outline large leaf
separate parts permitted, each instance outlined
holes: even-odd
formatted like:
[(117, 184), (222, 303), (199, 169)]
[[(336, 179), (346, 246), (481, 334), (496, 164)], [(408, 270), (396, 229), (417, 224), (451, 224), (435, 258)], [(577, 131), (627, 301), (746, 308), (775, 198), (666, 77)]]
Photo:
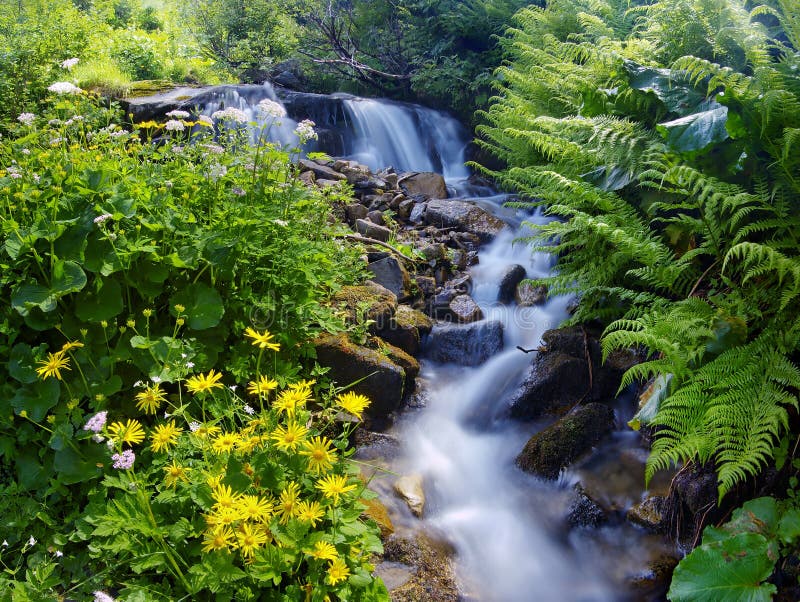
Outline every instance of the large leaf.
[(29, 384), (38, 380), (38, 376), (36, 370), (35, 358), (29, 345), (23, 343), (19, 343), (14, 346), (11, 352), (8, 364), (8, 371), (10, 376), (19, 382), (25, 384)]
[(629, 83), (631, 88), (652, 93), (661, 100), (669, 112), (684, 116), (696, 112), (698, 107), (705, 101), (705, 96), (685, 80), (686, 76), (684, 72), (667, 69), (657, 69), (643, 66), (630, 61), (625, 61), (625, 67), (629, 74)]
[(776, 591), (774, 584), (762, 583), (771, 575), (776, 560), (769, 557), (767, 539), (757, 533), (743, 533), (721, 541), (702, 545), (682, 560), (676, 568), (668, 595), (671, 602), (718, 602), (722, 600), (729, 602), (768, 602)]
[(189, 327), (195, 330), (204, 330), (218, 325), (224, 313), (222, 298), (217, 291), (201, 283), (193, 283), (183, 290), (173, 295), (170, 301), (170, 306), (174, 309), (175, 305), (181, 305), (185, 307), (185, 313), (188, 318), (187, 323)]
[(714, 108), (695, 113), (675, 120), (658, 124), (657, 129), (666, 140), (671, 149), (680, 152), (694, 152), (703, 150), (712, 145), (726, 140), (729, 136), (726, 126), (728, 108), (717, 104)]
[(109, 320), (122, 312), (123, 306), (122, 290), (118, 281), (110, 278), (104, 279), (97, 278), (95, 290), (86, 290), (77, 298), (75, 311), (77, 316), (85, 322), (99, 322), (103, 320)]
[(55, 310), (58, 299), (70, 293), (79, 291), (87, 284), (87, 277), (80, 265), (72, 261), (62, 261), (58, 260), (54, 266), (52, 279), (50, 287), (37, 284), (24, 284), (16, 288), (11, 296), (12, 307), (23, 316), (27, 315), (32, 309), (37, 307), (46, 313)]
[(60, 395), (60, 382), (55, 378), (48, 378), (47, 380), (41, 381), (38, 380), (31, 384), (23, 386), (17, 389), (15, 394), (10, 401), (11, 406), (19, 413), (24, 410), (33, 421), (40, 422), (44, 419), (48, 411), (57, 405)]

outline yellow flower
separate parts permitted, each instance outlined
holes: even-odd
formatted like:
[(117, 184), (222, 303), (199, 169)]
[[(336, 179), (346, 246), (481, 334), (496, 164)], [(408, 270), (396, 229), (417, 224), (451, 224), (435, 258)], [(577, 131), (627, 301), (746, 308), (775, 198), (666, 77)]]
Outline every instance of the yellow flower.
[(319, 480), (315, 486), (322, 492), (325, 497), (333, 500), (334, 504), (337, 504), (339, 500), (339, 496), (356, 488), (353, 484), (347, 485), (347, 479), (345, 476), (337, 475), (330, 475)]
[(36, 362), (41, 366), (36, 369), (38, 377), (43, 380), (54, 375), (58, 380), (62, 380), (61, 370), (70, 370), (69, 365), (69, 358), (67, 358), (62, 350), (57, 353), (48, 353), (47, 358)]
[(259, 497), (258, 495), (243, 495), (238, 499), (237, 508), (242, 518), (246, 520), (261, 521), (267, 520), (272, 515), (274, 508), (272, 502), (267, 499)]
[(110, 438), (117, 444), (121, 443), (136, 444), (141, 443), (145, 437), (145, 433), (143, 427), (138, 421), (129, 419), (126, 423), (119, 422), (115, 422), (108, 427)]
[(325, 581), (330, 585), (335, 585), (341, 581), (345, 580), (349, 577), (350, 572), (346, 564), (342, 559), (337, 557), (336, 559), (331, 560), (328, 570), (328, 574)]
[(212, 496), (215, 502), (214, 508), (232, 508), (236, 506), (240, 496), (232, 491), (231, 487), (227, 485), (221, 484), (213, 489)]
[(239, 451), (246, 454), (250, 453), (257, 448), (261, 441), (261, 436), (250, 436), (246, 438), (240, 437), (237, 442), (236, 447)]
[(176, 426), (174, 422), (170, 421), (168, 423), (156, 426), (151, 436), (151, 447), (155, 452), (168, 451), (170, 447), (176, 444), (182, 429)]
[(211, 369), (207, 375), (200, 375), (191, 377), (186, 380), (186, 388), (192, 393), (197, 393), (210, 390), (214, 388), (223, 388), (222, 384), (218, 382), (222, 377), (222, 373), (216, 373), (214, 369)]
[(63, 345), (60, 353), (64, 354), (70, 351), (75, 348), (79, 348), (84, 347), (84, 344), (80, 342), (69, 342), (69, 341)]
[(355, 416), (360, 420), (362, 416), (363, 411), (370, 405), (371, 401), (366, 396), (349, 391), (338, 396), (337, 401), (340, 407), (345, 411)]
[(199, 438), (203, 439), (214, 436), (221, 432), (221, 427), (214, 425), (201, 425), (194, 430), (193, 434)]
[(312, 528), (316, 527), (316, 525), (324, 516), (324, 511), (317, 501), (310, 501), (303, 500), (298, 503), (297, 512), (297, 518), (302, 521), (310, 523)]
[(213, 490), (220, 486), (220, 484), (225, 475), (223, 474), (219, 474), (215, 475), (209, 475), (206, 480), (206, 482)]
[(273, 408), (279, 411), (287, 414), (287, 416), (293, 417), (298, 407), (303, 407), (310, 398), (311, 395), (310, 390), (305, 390), (287, 389), (282, 392), (273, 403)]
[(267, 540), (267, 535), (262, 531), (258, 529), (254, 529), (249, 523), (242, 523), (236, 536), (242, 555), (246, 557), (252, 557), (256, 549), (262, 546)]
[(333, 560), (339, 557), (336, 548), (331, 543), (324, 541), (317, 541), (314, 545), (313, 549), (305, 552), (316, 559), (325, 560)]
[(161, 389), (159, 383), (151, 386), (147, 386), (144, 390), (136, 394), (135, 398), (137, 399), (136, 408), (148, 414), (155, 414), (162, 404), (166, 399), (166, 395)]
[(236, 445), (240, 439), (239, 435), (236, 433), (223, 433), (215, 438), (212, 445), (212, 448), (215, 452), (220, 453), (230, 452)]
[(180, 481), (189, 483), (188, 473), (188, 469), (177, 464), (175, 460), (173, 460), (172, 464), (164, 467), (165, 475), (165, 484), (169, 487), (173, 487)]
[(265, 395), (277, 388), (278, 384), (276, 380), (270, 379), (265, 376), (263, 376), (256, 381), (249, 382), (247, 392), (254, 395)]
[(299, 488), (298, 484), (294, 482), (290, 482), (280, 494), (278, 504), (278, 510), (281, 515), (281, 523), (284, 524), (292, 517), (297, 515), (299, 508), (298, 500), (299, 494)]
[(305, 379), (289, 385), (288, 386), (289, 389), (297, 391), (301, 391), (311, 393), (311, 387), (317, 382), (314, 380), (305, 380)]
[(208, 552), (235, 547), (234, 540), (234, 532), (228, 527), (222, 527), (206, 532), (202, 547), (203, 552)]
[(212, 513), (205, 516), (207, 525), (212, 528), (219, 527), (230, 526), (241, 518), (240, 512), (236, 508), (230, 507), (223, 507), (219, 508), (215, 508)]
[(326, 437), (316, 436), (303, 443), (302, 448), (298, 454), (308, 457), (308, 468), (310, 472), (318, 475), (329, 470), (332, 466), (336, 456), (330, 448), (331, 442)]
[(266, 348), (277, 352), (280, 348), (279, 344), (273, 341), (273, 335), (266, 330), (262, 333), (259, 333), (249, 326), (245, 331), (245, 336), (253, 339), (253, 345), (262, 349)]
[(271, 438), (275, 443), (276, 447), (285, 452), (294, 451), (297, 447), (304, 439), (308, 431), (304, 426), (292, 421), (288, 423), (286, 427), (279, 425), (272, 433)]

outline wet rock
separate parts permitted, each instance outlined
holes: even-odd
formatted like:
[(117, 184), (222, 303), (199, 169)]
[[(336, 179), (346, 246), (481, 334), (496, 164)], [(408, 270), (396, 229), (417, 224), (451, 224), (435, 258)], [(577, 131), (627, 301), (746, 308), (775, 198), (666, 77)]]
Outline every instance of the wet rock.
[(340, 181), (338, 180), (333, 180), (320, 178), (316, 178), (315, 183), (320, 188), (324, 188), (338, 186)]
[(671, 555), (663, 554), (651, 561), (645, 570), (628, 578), (628, 585), (637, 600), (660, 600), (665, 599), (665, 595), (670, 585), (674, 570), (678, 563), (678, 559)]
[(382, 211), (369, 211), (366, 219), (377, 225), (381, 226), (385, 226), (385, 223)]
[(401, 176), (397, 182), (405, 191), (409, 196), (418, 195), (423, 195), (428, 198), (435, 199), (446, 199), (448, 195), (446, 183), (442, 175), (430, 172), (421, 172)]
[(430, 332), (433, 326), (432, 320), (426, 315), (405, 305), (400, 305), (386, 328), (381, 329), (377, 333), (382, 339), (395, 346), (400, 348), (412, 356), (418, 355), (422, 338)]
[(389, 290), (377, 283), (368, 281), (363, 285), (342, 287), (331, 299), (331, 304), (338, 309), (346, 312), (348, 324), (357, 324), (367, 320), (375, 321), (374, 329), (379, 329), (383, 325), (388, 324), (398, 308), (397, 296)]
[[(413, 574), (404, 573), (408, 578), (394, 579), (390, 582), (402, 581), (401, 585), (391, 588), (390, 597), (393, 602), (458, 602), (460, 598), (451, 559), (452, 551), (447, 545), (433, 539), (426, 535), (420, 534), (412, 539), (394, 534), (384, 542), (384, 562), (396, 563), (390, 567), (395, 568), (399, 565), (412, 568)], [(382, 574), (382, 563), (376, 567), (376, 573)]]
[(347, 179), (346, 176), (330, 167), (316, 162), (304, 159), (299, 159), (299, 164), (301, 171), (311, 171), (317, 180), (342, 181)]
[(362, 514), (376, 523), (380, 530), (381, 536), (384, 539), (394, 533), (394, 526), (387, 510), (386, 506), (377, 499), (367, 499), (361, 498), (359, 501), (367, 507)]
[(394, 490), (406, 503), (413, 514), (421, 519), (424, 509), (425, 503), (425, 496), (423, 488), (423, 479), (421, 475), (417, 474), (403, 476), (397, 479), (393, 485)]
[(529, 282), (520, 282), (514, 292), (514, 298), (518, 306), (524, 307), (536, 305), (544, 302), (547, 298), (548, 290), (546, 285), (534, 285)]
[(441, 228), (453, 227), (474, 234), (483, 242), (490, 242), (505, 226), (504, 222), (476, 205), (466, 201), (454, 200), (430, 200), (427, 205), (425, 216), (426, 223)]
[[(357, 220), (366, 218), (368, 213), (368, 209), (364, 206), (358, 203), (353, 203), (345, 206), (345, 213), (348, 221), (352, 226)], [(311, 173), (310, 171), (305, 173)]]
[(419, 289), (423, 296), (430, 296), (435, 294), (436, 284), (434, 277), (424, 276), (417, 276), (415, 280)]
[(547, 479), (557, 479), (561, 471), (587, 452), (614, 429), (614, 414), (611, 408), (602, 404), (592, 403), (580, 407), (573, 413), (565, 417), (531, 437), (516, 460), (517, 465), (525, 471)]
[(379, 339), (375, 339), (374, 341), (381, 352), (387, 355), (390, 360), (404, 369), (406, 377), (406, 389), (410, 390), (414, 388), (415, 380), (420, 370), (419, 362), (409, 354), (400, 348)]
[(357, 219), (355, 222), (355, 228), (358, 233), (364, 236), (383, 242), (387, 242), (391, 236), (391, 230), (383, 226), (380, 226), (364, 219)]
[(718, 493), (716, 472), (707, 467), (695, 467), (691, 469), (680, 471), (673, 480), (673, 495), (678, 503), (682, 504), (694, 518), (703, 514), (716, 505)]
[(469, 295), (461, 294), (453, 298), (449, 304), (450, 315), (459, 323), (468, 323), (477, 321), (483, 319), (483, 313), (481, 309)]
[(402, 300), (409, 296), (410, 292), (410, 278), (408, 273), (404, 266), (398, 259), (393, 256), (389, 256), (370, 263), (367, 268), (372, 274), (372, 280), (395, 294), (398, 299)]
[(397, 210), (397, 214), (400, 219), (405, 220), (409, 220), (413, 209), (415, 206), (415, 202), (410, 199), (406, 199), (398, 204)]
[(406, 374), (403, 368), (378, 351), (354, 344), (341, 332), (339, 335), (327, 334), (319, 336), (314, 343), (318, 363), (322, 366), (331, 368), (327, 375), (339, 386), (349, 385), (355, 383), (351, 390), (369, 397), (372, 402), (365, 412), (371, 427), (377, 430), (387, 427), (389, 420), (389, 415), (400, 407), (406, 382)]
[(316, 179), (314, 173), (309, 171), (299, 173), (298, 179), (307, 186), (311, 186), (314, 185)]
[(633, 505), (628, 511), (626, 515), (628, 521), (643, 528), (652, 533), (666, 533), (668, 529), (668, 522), (666, 514), (667, 505), (667, 501), (664, 497), (651, 495), (639, 503)]
[(450, 324), (441, 324), (435, 325), (427, 341), (426, 348), (427, 355), (434, 361), (445, 363), (452, 363), (468, 366), (478, 366), (503, 349), (503, 326), (500, 321), (488, 320), (464, 325)]
[(583, 488), (579, 484), (575, 486), (576, 496), (569, 507), (566, 519), (568, 524), (573, 527), (589, 527), (594, 528), (608, 521), (608, 517), (602, 507), (587, 495)]
[(501, 276), (498, 293), (498, 301), (502, 303), (509, 303), (513, 300), (517, 286), (526, 276), (526, 270), (522, 265), (517, 264), (509, 266)]
[(424, 223), (425, 219), (425, 215), (427, 207), (427, 203), (421, 203), (415, 201), (415, 203), (411, 209), (408, 220), (412, 224), (420, 224)]

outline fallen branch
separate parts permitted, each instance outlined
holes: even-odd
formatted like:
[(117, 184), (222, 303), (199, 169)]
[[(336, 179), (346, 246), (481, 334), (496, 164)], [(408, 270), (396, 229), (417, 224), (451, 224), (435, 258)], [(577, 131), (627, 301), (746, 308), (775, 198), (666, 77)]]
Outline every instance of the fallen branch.
[(383, 247), (391, 251), (399, 257), (413, 265), (416, 261), (413, 259), (408, 257), (395, 247), (382, 241), (360, 235), (352, 234), (339, 235), (346, 239), (364, 243)]

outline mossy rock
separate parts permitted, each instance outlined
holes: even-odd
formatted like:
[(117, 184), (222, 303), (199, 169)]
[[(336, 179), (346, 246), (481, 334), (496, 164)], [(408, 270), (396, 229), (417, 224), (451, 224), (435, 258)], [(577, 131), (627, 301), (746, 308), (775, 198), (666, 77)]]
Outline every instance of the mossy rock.
[(390, 344), (401, 349), (412, 357), (419, 354), (422, 337), (430, 333), (433, 327), (433, 321), (423, 313), (405, 305), (399, 305), (394, 316), (389, 322), (387, 327), (377, 331), (378, 336)]
[(391, 291), (376, 283), (369, 281), (362, 285), (346, 286), (341, 289), (332, 297), (331, 302), (335, 308), (342, 310), (346, 313), (346, 319), (349, 324), (357, 324), (369, 319), (375, 323), (370, 327), (371, 332), (376, 332), (388, 325), (394, 316), (398, 306), (397, 297)]

